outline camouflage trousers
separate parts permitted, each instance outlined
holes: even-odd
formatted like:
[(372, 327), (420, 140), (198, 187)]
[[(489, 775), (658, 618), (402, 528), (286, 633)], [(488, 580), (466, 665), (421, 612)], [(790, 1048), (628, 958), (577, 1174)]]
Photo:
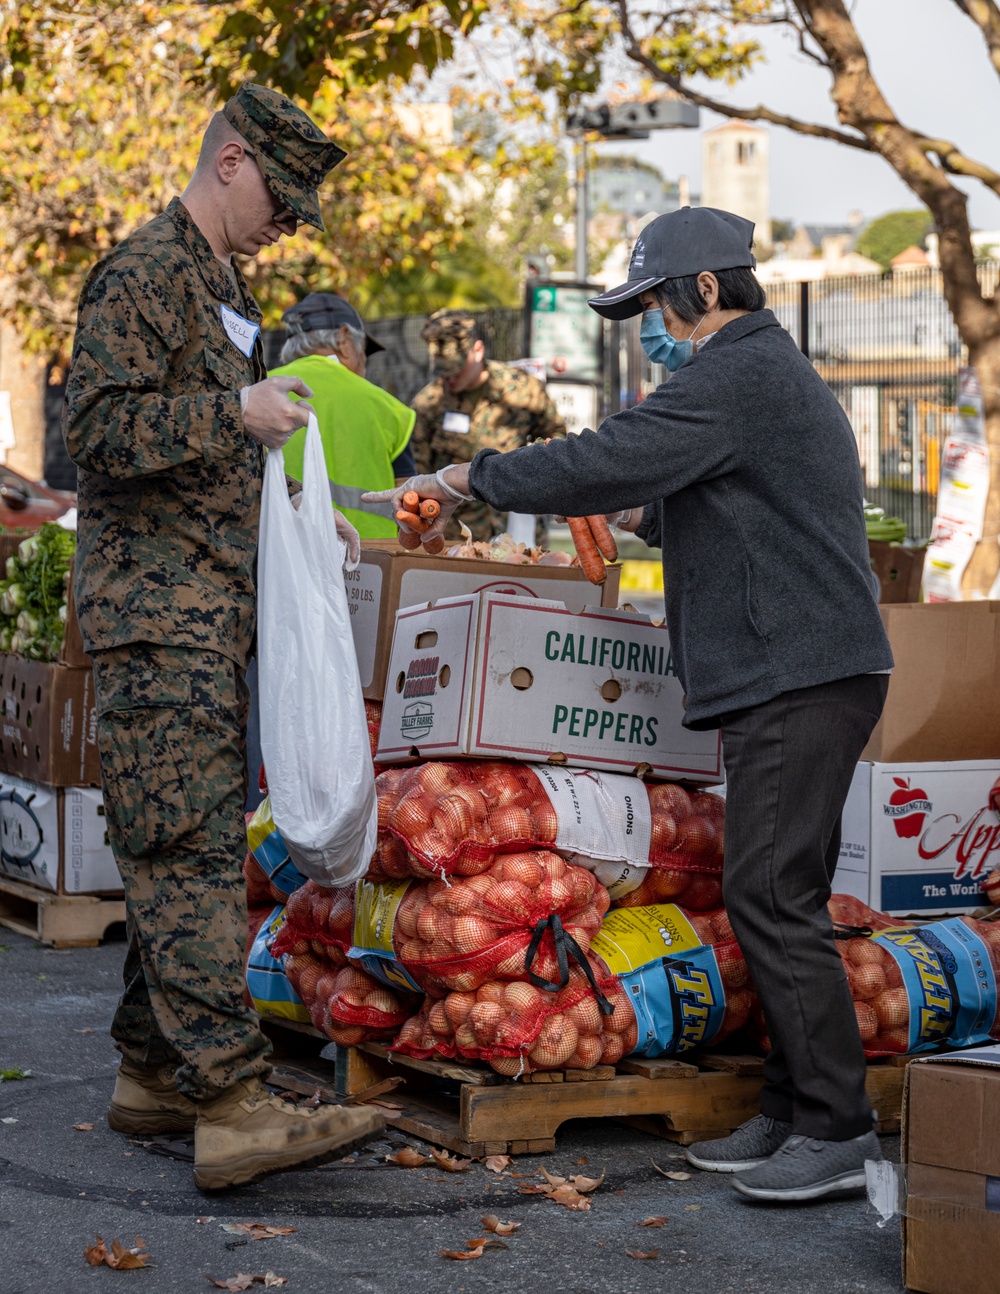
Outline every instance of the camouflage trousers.
[(125, 891), (128, 943), (124, 972), (125, 987), (111, 1031), (121, 1053), (140, 1066), (174, 1065), (179, 1090), (195, 1099), (208, 1099), (241, 1078), (268, 1074), (270, 1046), (243, 994), (248, 915), (242, 866), (247, 846), (243, 810), (246, 792), (245, 749), (248, 691), (237, 664), (218, 653), (140, 643), (94, 653), (100, 759), (108, 830)]

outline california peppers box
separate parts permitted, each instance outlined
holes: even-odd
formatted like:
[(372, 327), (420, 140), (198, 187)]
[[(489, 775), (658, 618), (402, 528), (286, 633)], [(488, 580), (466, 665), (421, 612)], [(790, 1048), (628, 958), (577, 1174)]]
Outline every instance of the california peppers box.
[(0, 775), (0, 874), (63, 894), (121, 894), (121, 881), (107, 835), (101, 790), (85, 787), (57, 789), (8, 775)]
[(400, 607), (426, 605), (439, 599), (486, 591), (497, 591), (521, 597), (548, 599), (557, 598), (575, 612), (589, 605), (617, 606), (621, 567), (608, 566), (605, 584), (599, 588), (589, 582), (578, 567), (529, 565), (518, 566), (464, 558), (435, 557), (401, 550), (396, 541), (363, 540), (359, 568), (345, 573), (346, 590), (364, 697), (370, 700), (383, 700), (395, 614)]
[(642, 615), (606, 608), (589, 608), (576, 613), (562, 603), (483, 593), (398, 612), (376, 760), (387, 763), (466, 756), (563, 763), (624, 773), (642, 771), (673, 780), (714, 783), (722, 779), (721, 738), (718, 731), (693, 732), (683, 728), (683, 692), (673, 667), (668, 632)]
[(992, 759), (942, 763), (859, 763), (843, 813), (841, 849), (835, 884), (837, 892), (851, 894), (879, 910), (898, 916), (959, 914), (983, 907), (986, 899), (979, 885), (988, 872), (1000, 864), (1000, 816), (989, 807), (989, 793), (1000, 775), (1000, 762)]

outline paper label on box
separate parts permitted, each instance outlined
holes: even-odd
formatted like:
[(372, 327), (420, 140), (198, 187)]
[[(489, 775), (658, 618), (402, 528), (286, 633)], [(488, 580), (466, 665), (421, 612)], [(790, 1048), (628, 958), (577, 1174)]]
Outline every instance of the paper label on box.
[(900, 969), (909, 1005), (909, 1053), (934, 1049), (945, 1043), (954, 1047), (967, 1047), (988, 1041), (997, 1006), (997, 986), (989, 950), (985, 942), (957, 917), (924, 927), (885, 931), (872, 939), (890, 953)]
[(58, 792), (5, 776), (0, 786), (0, 863), (8, 876), (57, 891), (59, 882), (58, 815), (57, 810)]
[(648, 866), (651, 834), (651, 816), (648, 796), (644, 784), (636, 778), (587, 770), (554, 768), (543, 765), (533, 769), (556, 813), (558, 824), (556, 844), (560, 851), (572, 855), (570, 860), (586, 867), (591, 859)]
[(345, 586), (362, 688), (371, 686), (374, 674), (377, 646), (379, 617), (382, 591), (382, 569), (377, 565), (362, 561), (356, 569), (344, 571)]

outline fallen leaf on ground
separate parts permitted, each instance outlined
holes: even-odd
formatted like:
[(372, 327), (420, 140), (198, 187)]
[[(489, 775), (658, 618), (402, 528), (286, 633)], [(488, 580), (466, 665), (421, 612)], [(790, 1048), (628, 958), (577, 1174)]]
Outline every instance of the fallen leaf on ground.
[(651, 1216), (635, 1224), (637, 1227), (662, 1228), (668, 1219), (665, 1217)]
[(508, 1248), (504, 1242), (488, 1238), (483, 1238), (467, 1242), (467, 1249), (463, 1251), (440, 1250), (441, 1256), (454, 1260), (461, 1261), (479, 1259), (487, 1248)]
[(8, 1116), (0, 1119), (0, 1123), (7, 1124), (15, 1124), (19, 1121), (16, 1117)]
[(298, 1231), (295, 1227), (275, 1227), (267, 1224), (253, 1223), (224, 1223), (221, 1228), (228, 1233), (244, 1235), (253, 1240), (262, 1240), (292, 1234)]
[(509, 1155), (491, 1155), (484, 1160), (484, 1164), (491, 1172), (500, 1173), (511, 1164), (512, 1160)]
[(404, 1146), (394, 1154), (386, 1155), (387, 1162), (393, 1163), (405, 1168), (415, 1168), (425, 1166), (432, 1162), (431, 1157), (423, 1155), (410, 1146)]
[(96, 1031), (92, 1028), (83, 1028), (81, 1029), (74, 1029), (73, 1032), (80, 1034), (90, 1034)]
[(544, 1166), (541, 1166), (540, 1171), (542, 1175), (551, 1187), (558, 1187), (567, 1184), (568, 1179), (564, 1177), (550, 1174)]
[(569, 1179), (569, 1183), (578, 1191), (582, 1193), (590, 1193), (597, 1190), (603, 1182), (605, 1178), (605, 1172), (598, 1178), (590, 1178), (579, 1175), (574, 1175)]
[(647, 1252), (643, 1252), (630, 1250), (626, 1250), (626, 1253), (630, 1258), (638, 1260), (651, 1260), (656, 1258), (660, 1251), (656, 1250)]
[(216, 1280), (208, 1275), (204, 1276), (212, 1286), (236, 1293), (250, 1289), (256, 1283), (268, 1288), (278, 1287), (287, 1283), (287, 1278), (278, 1276), (272, 1270), (264, 1274), (254, 1274), (238, 1273), (234, 1277), (223, 1280)]
[(690, 1211), (700, 1210), (703, 1206), (700, 1204), (688, 1204), (684, 1206), (685, 1210)]
[(86, 1261), (92, 1266), (106, 1265), (111, 1268), (121, 1270), (144, 1268), (150, 1263), (150, 1255), (144, 1251), (144, 1243), (139, 1236), (135, 1236), (135, 1246), (130, 1249), (124, 1248), (117, 1239), (113, 1239), (110, 1253), (102, 1237), (97, 1236), (94, 1244), (85, 1247), (84, 1254)]
[(674, 1170), (668, 1170), (661, 1168), (655, 1161), (651, 1160), (650, 1161), (655, 1170), (661, 1175), (672, 1180), (679, 1181), (688, 1180), (691, 1178), (691, 1174), (687, 1172)]
[(455, 1173), (467, 1171), (473, 1162), (470, 1158), (465, 1160), (450, 1156), (445, 1152), (430, 1146), (430, 1152), (438, 1166), (448, 1172)]
[(72, 1125), (74, 1130), (84, 1131), (87, 1132), (94, 1130), (94, 1125), (91, 1123), (80, 1123)]
[(32, 1075), (32, 1070), (22, 1070), (16, 1067), (0, 1069), (0, 1082), (7, 1081), (13, 1081), (26, 1079)]
[(574, 1166), (585, 1166), (589, 1164), (589, 1160), (586, 1155), (582, 1155), (572, 1162)]
[(489, 1214), (482, 1217), (481, 1222), (485, 1229), (494, 1234), (506, 1236), (512, 1234), (520, 1227), (521, 1223), (511, 1222), (502, 1222), (497, 1215)]
[(589, 1211), (591, 1207), (591, 1202), (587, 1196), (579, 1194), (572, 1186), (566, 1185), (557, 1188), (547, 1193), (547, 1198), (553, 1202), (569, 1209), (579, 1211)]
[(204, 1225), (209, 1223), (215, 1220), (215, 1216), (200, 1216), (196, 1219), (196, 1223), (200, 1225)]

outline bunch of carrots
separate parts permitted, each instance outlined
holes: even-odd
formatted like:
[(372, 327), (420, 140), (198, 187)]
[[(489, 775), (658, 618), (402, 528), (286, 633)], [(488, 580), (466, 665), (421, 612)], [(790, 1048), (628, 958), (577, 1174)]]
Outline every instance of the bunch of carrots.
[[(618, 560), (618, 552), (616, 542), (605, 517), (600, 514), (567, 519), (582, 570), (589, 581), (596, 585), (604, 584), (606, 577), (605, 559), (610, 563)], [(434, 499), (421, 499), (417, 492), (410, 490), (402, 496), (403, 508), (396, 511), (395, 518), (400, 524), (399, 541), (404, 549), (415, 550), (423, 542), (421, 537), (440, 515), (440, 504)], [(440, 553), (444, 546), (444, 538), (437, 536), (424, 546), (429, 553)]]

